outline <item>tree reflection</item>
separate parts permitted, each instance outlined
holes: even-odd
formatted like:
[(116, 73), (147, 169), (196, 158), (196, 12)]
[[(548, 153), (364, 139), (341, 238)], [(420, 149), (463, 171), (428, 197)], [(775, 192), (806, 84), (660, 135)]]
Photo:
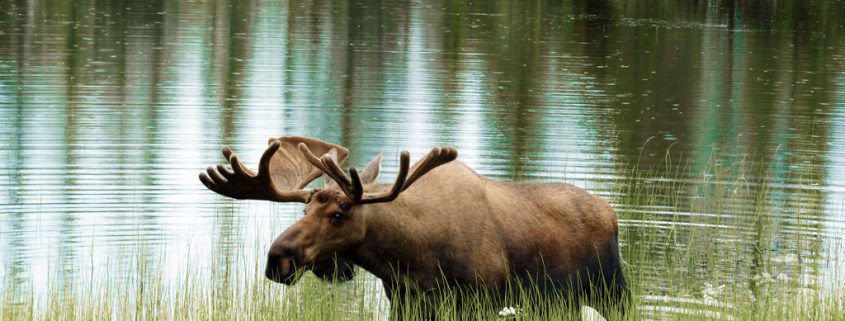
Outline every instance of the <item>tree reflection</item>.
[[(625, 225), (626, 255), (658, 292), (660, 272), (674, 268), (723, 278), (771, 272), (773, 258), (792, 253), (803, 263), (820, 261), (832, 210), (826, 202), (839, 194), (831, 187), (841, 118), (844, 54), (843, 3), (830, 1), (581, 1), (515, 3), (509, 2), (317, 1), (263, 2), (7, 1), (0, 4), (0, 51), (0, 117), (12, 125), (2, 129), (0, 177), (6, 182), (0, 219), (6, 276), (18, 278), (53, 254), (26, 254), (40, 247), (56, 247), (63, 257), (81, 262), (80, 246), (93, 232), (97, 250), (128, 248), (137, 243), (163, 242), (185, 231), (173, 226), (199, 226), (214, 231), (197, 233), (214, 241), (221, 267), (234, 258), (247, 222), (235, 216), (237, 208), (209, 194), (195, 181), (195, 171), (218, 160), (220, 144), (240, 146), (248, 163), (261, 152), (265, 137), (292, 134), (315, 136), (351, 147), (350, 164), (360, 164), (382, 149), (388, 156), (409, 147), (417, 156), (435, 144), (450, 143), (467, 152), (461, 157), (487, 176), (516, 180), (569, 181), (613, 200)], [(31, 226), (37, 213), (50, 213), (48, 240)], [(806, 274), (820, 273), (817, 265), (786, 265)], [(208, 217), (222, 205), (224, 216)], [(677, 253), (710, 253), (683, 258)]]

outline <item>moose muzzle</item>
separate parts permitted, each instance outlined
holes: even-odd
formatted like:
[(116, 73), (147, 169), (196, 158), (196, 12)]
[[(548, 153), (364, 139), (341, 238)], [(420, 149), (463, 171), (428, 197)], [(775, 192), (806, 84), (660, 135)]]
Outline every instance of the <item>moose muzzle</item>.
[(290, 285), (296, 282), (300, 274), (295, 272), (302, 266), (301, 262), (302, 260), (302, 251), (286, 242), (282, 242), (276, 241), (271, 247), (268, 253), (268, 257), (265, 272), (265, 276), (272, 281)]

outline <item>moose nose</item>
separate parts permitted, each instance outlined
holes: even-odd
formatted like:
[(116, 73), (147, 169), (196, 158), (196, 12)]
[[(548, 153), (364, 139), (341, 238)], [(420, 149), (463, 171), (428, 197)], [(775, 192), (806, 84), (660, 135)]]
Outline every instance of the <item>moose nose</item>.
[(267, 265), (265, 271), (265, 275), (267, 278), (276, 282), (285, 283), (290, 278), (294, 271), (296, 258), (298, 257), (298, 250), (292, 246), (282, 245), (277, 247), (275, 246), (269, 251)]

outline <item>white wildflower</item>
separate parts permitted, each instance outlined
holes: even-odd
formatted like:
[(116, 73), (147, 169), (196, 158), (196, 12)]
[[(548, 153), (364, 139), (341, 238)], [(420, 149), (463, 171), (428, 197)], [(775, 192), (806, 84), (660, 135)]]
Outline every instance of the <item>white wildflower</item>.
[(710, 296), (706, 295), (705, 295), (703, 299), (704, 304), (707, 305), (717, 305), (718, 303), (718, 301), (714, 298)]
[(514, 317), (518, 315), (522, 312), (520, 308), (518, 306), (516, 307), (505, 307), (497, 313), (500, 317), (505, 318)]
[(715, 298), (722, 294), (725, 288), (725, 285), (721, 285), (717, 287), (714, 286), (710, 283), (704, 282), (705, 287), (702, 291), (702, 293), (705, 298), (708, 297)]

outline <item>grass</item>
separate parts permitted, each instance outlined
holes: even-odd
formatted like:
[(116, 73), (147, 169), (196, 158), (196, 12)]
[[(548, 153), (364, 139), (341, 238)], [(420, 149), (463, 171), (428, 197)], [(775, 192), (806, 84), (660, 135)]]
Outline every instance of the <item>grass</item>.
[[(643, 169), (634, 166), (625, 181), (609, 181), (606, 195), (619, 211), (622, 224), (622, 250), (635, 308), (624, 320), (656, 319), (701, 320), (845, 320), (845, 283), (842, 263), (835, 253), (843, 253), (841, 236), (825, 233), (824, 192), (811, 186), (820, 179), (797, 171), (786, 173), (756, 165), (743, 156), (680, 162), (667, 156), (659, 167)], [(117, 270), (135, 272), (127, 277), (92, 277), (86, 281), (64, 279), (60, 272), (50, 275), (47, 292), (34, 291), (34, 285), (4, 274), (0, 320), (385, 320), (391, 312), (378, 280), (362, 272), (353, 281), (341, 284), (327, 284), (308, 274), (295, 286), (287, 287), (265, 280), (262, 265), (246, 262), (262, 262), (266, 249), (257, 246), (243, 253), (256, 259), (211, 258), (211, 269), (188, 264), (175, 280), (164, 277), (165, 259), (148, 257), (140, 246), (134, 260)], [(507, 310), (482, 295), (469, 295), (461, 310), (456, 308), (456, 293), (446, 290), (437, 304), (436, 315), (440, 320), (562, 320), (597, 319), (593, 312), (578, 310), (554, 300), (513, 300), (505, 304), (515, 309)], [(421, 319), (420, 307), (408, 294), (401, 299), (411, 302), (408, 309), (397, 312), (408, 320)], [(199, 255), (189, 263), (209, 259)]]
[[(305, 277), (294, 287), (285, 287), (267, 282), (258, 270), (228, 280), (212, 277), (187, 276), (175, 284), (167, 284), (155, 276), (136, 279), (133, 283), (118, 283), (103, 279), (92, 287), (52, 285), (45, 301), (39, 305), (36, 298), (19, 291), (5, 293), (0, 315), (3, 320), (383, 320), (390, 313), (380, 289), (371, 277), (362, 277), (343, 285), (329, 285), (313, 277)], [(626, 320), (638, 320), (642, 317), (656, 317), (689, 320), (842, 320), (845, 315), (842, 289), (799, 291), (799, 295), (791, 295), (795, 290), (791, 284), (773, 280), (766, 287), (765, 295), (753, 301), (735, 294), (729, 295), (719, 287), (708, 289), (711, 299), (680, 296), (661, 297), (646, 293), (642, 286), (633, 286), (634, 305), (639, 307), (637, 313), (629, 316)], [(483, 296), (473, 296), (464, 303), (464, 309), (455, 309), (455, 297), (448, 291), (442, 301), (437, 303), (436, 316), (441, 320), (577, 320), (582, 318), (582, 312), (562, 304), (540, 300), (514, 302), (519, 311), (507, 316), (500, 316), (501, 306), (494, 306)], [(420, 316), (418, 307), (412, 305), (401, 313), (407, 319), (413, 320)], [(666, 280), (670, 283), (685, 283), (686, 279)], [(406, 295), (405, 300), (414, 301)]]

